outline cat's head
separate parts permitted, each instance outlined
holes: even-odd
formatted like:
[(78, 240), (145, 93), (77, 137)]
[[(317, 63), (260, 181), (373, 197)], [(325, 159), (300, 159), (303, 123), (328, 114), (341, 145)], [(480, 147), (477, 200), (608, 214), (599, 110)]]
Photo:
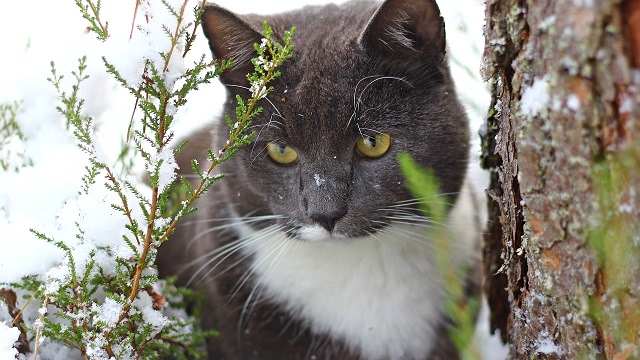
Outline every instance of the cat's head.
[(467, 165), (469, 134), (467, 118), (457, 99), (446, 64), (444, 23), (434, 0), (388, 0), (381, 4), (361, 1), (350, 2), (339, 6), (308, 7), (299, 11), (273, 16), (239, 16), (214, 5), (207, 6), (203, 18), (203, 27), (215, 59), (234, 58), (234, 67), (220, 77), (230, 93), (225, 112), (233, 115), (235, 94), (248, 97), (246, 74), (252, 71), (253, 44), (261, 41), (260, 29), (263, 21), (268, 20), (276, 35), (293, 26), (297, 27), (294, 44), (293, 58), (285, 63), (281, 76), (273, 84), (275, 91), (262, 104), (264, 111), (252, 121), (256, 134), (253, 143), (242, 148), (225, 169), (229, 176), (227, 183), (238, 197), (233, 206), (238, 214), (274, 214), (292, 237), (309, 241), (337, 238), (352, 238), (374, 233), (391, 222), (414, 219), (417, 207), (404, 183), (396, 156), (401, 152), (407, 152), (420, 164), (433, 170), (441, 183), (442, 192), (454, 199), (461, 186)]

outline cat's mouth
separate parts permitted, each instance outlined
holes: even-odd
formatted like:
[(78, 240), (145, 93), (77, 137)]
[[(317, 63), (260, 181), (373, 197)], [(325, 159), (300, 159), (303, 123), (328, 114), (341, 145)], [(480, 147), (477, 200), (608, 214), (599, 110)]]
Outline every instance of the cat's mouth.
[(307, 226), (302, 226), (293, 231), (294, 238), (304, 241), (314, 242), (318, 242), (349, 238), (350, 237), (335, 231), (329, 231), (325, 228), (319, 225), (305, 225)]

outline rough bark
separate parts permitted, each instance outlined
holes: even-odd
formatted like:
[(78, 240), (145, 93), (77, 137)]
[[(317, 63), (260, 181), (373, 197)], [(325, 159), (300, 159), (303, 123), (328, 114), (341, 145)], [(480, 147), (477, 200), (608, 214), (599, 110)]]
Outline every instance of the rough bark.
[(638, 257), (640, 242), (640, 155), (638, 142), (640, 127), (640, 0), (615, 1), (488, 0), (484, 77), (492, 83), (493, 101), (483, 142), (483, 164), (493, 172), (489, 193), (489, 223), (484, 243), (485, 289), (490, 304), (492, 329), (499, 329), (510, 346), (510, 358), (578, 359), (583, 358), (627, 359), (639, 357), (640, 315), (640, 270)]

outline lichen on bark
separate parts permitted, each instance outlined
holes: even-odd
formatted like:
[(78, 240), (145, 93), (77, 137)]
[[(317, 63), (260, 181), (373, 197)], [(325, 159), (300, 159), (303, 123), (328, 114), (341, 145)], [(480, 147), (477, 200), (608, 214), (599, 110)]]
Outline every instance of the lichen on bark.
[[(500, 329), (504, 339), (510, 343), (511, 358), (562, 358), (599, 357), (612, 358), (618, 354), (638, 354), (637, 323), (631, 325), (635, 338), (615, 336), (611, 319), (603, 316), (603, 309), (610, 309), (614, 302), (637, 304), (638, 294), (629, 286), (613, 289), (611, 261), (594, 249), (593, 234), (610, 222), (611, 212), (603, 211), (602, 167), (616, 169), (623, 163), (625, 171), (616, 170), (617, 177), (629, 182), (629, 187), (608, 191), (626, 211), (625, 216), (640, 218), (640, 192), (628, 190), (640, 182), (639, 171), (631, 171), (637, 152), (635, 138), (640, 126), (638, 36), (640, 32), (640, 1), (540, 1), (496, 0), (488, 2), (484, 77), (493, 83), (493, 106), (488, 117), (487, 134), (483, 140), (483, 165), (492, 171), (488, 229), (484, 244), (486, 280), (485, 287), (492, 312), (492, 329)], [(603, 248), (614, 246), (612, 237), (603, 237), (599, 244)], [(637, 251), (640, 244), (628, 240), (628, 252)], [(638, 267), (629, 266), (628, 270), (635, 275), (627, 278), (639, 279)], [(637, 228), (618, 233), (632, 239)], [(628, 317), (636, 313), (632, 305), (623, 306)], [(636, 222), (617, 221), (627, 226)], [(629, 351), (629, 343), (636, 347)]]

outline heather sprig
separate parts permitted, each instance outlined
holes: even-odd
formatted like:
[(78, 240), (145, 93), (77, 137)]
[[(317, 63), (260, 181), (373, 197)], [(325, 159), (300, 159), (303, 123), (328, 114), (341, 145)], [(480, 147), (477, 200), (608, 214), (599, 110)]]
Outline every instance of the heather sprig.
[[(102, 59), (106, 72), (131, 94), (135, 110), (117, 159), (110, 159), (101, 145), (95, 119), (85, 109), (80, 89), (89, 78), (87, 57), (81, 57), (71, 76), (71, 89), (52, 61), (50, 81), (58, 95), (57, 111), (64, 119), (77, 147), (86, 155), (87, 163), (76, 198), (65, 205), (65, 218), (71, 216), (74, 224), (71, 237), (51, 236), (46, 230), (32, 229), (33, 236), (56, 247), (62, 252), (62, 261), (43, 274), (24, 277), (20, 282), (4, 284), (0, 299), (16, 310), (18, 301), (11, 296), (16, 293), (31, 300), (21, 306), (39, 306), (37, 318), (32, 324), (15, 315), (13, 325), (20, 328), (24, 342), (21, 353), (32, 351), (36, 359), (42, 341), (52, 341), (73, 349), (85, 359), (130, 358), (149, 359), (167, 357), (185, 359), (206, 357), (203, 344), (206, 337), (216, 335), (213, 331), (199, 332), (197, 319), (186, 315), (184, 308), (193, 296), (188, 290), (174, 286), (171, 279), (159, 280), (154, 263), (158, 247), (167, 240), (183, 217), (195, 211), (194, 202), (223, 176), (213, 175), (215, 167), (230, 158), (240, 146), (247, 144), (254, 135), (248, 131), (253, 117), (263, 111), (258, 102), (273, 90), (267, 85), (280, 74), (279, 68), (292, 52), (291, 40), (295, 29), (286, 32), (282, 44), (272, 40), (272, 29), (265, 22), (262, 43), (256, 47), (261, 70), (248, 76), (249, 85), (257, 84), (257, 92), (247, 99), (239, 97), (235, 118), (226, 117), (229, 127), (229, 138), (224, 147), (208, 153), (209, 162), (202, 171), (194, 161), (193, 168), (200, 182), (194, 185), (182, 178), (182, 201), (177, 203), (174, 194), (177, 167), (175, 156), (185, 144), (175, 145), (172, 127), (179, 111), (186, 104), (188, 95), (217, 77), (231, 65), (231, 61), (209, 61), (203, 56), (190, 66), (184, 66), (184, 57), (192, 46), (205, 2), (201, 2), (193, 9), (197, 20), (189, 22), (185, 17), (187, 0), (175, 7), (168, 0), (159, 0), (174, 20), (171, 26), (162, 25), (162, 32), (169, 41), (167, 49), (157, 49), (157, 55), (142, 59), (144, 66), (139, 79), (123, 75), (122, 69), (106, 55)], [(102, 41), (108, 40), (107, 23), (100, 18), (100, 2), (75, 0), (88, 24), (88, 29)], [(122, 226), (115, 232), (117, 239), (104, 239), (91, 226), (95, 219)], [(13, 125), (19, 106), (6, 106), (0, 114), (8, 119), (6, 128), (21, 139), (23, 134)], [(145, 167), (145, 183), (138, 181), (132, 171), (134, 158)], [(137, 0), (135, 14), (141, 4)]]

